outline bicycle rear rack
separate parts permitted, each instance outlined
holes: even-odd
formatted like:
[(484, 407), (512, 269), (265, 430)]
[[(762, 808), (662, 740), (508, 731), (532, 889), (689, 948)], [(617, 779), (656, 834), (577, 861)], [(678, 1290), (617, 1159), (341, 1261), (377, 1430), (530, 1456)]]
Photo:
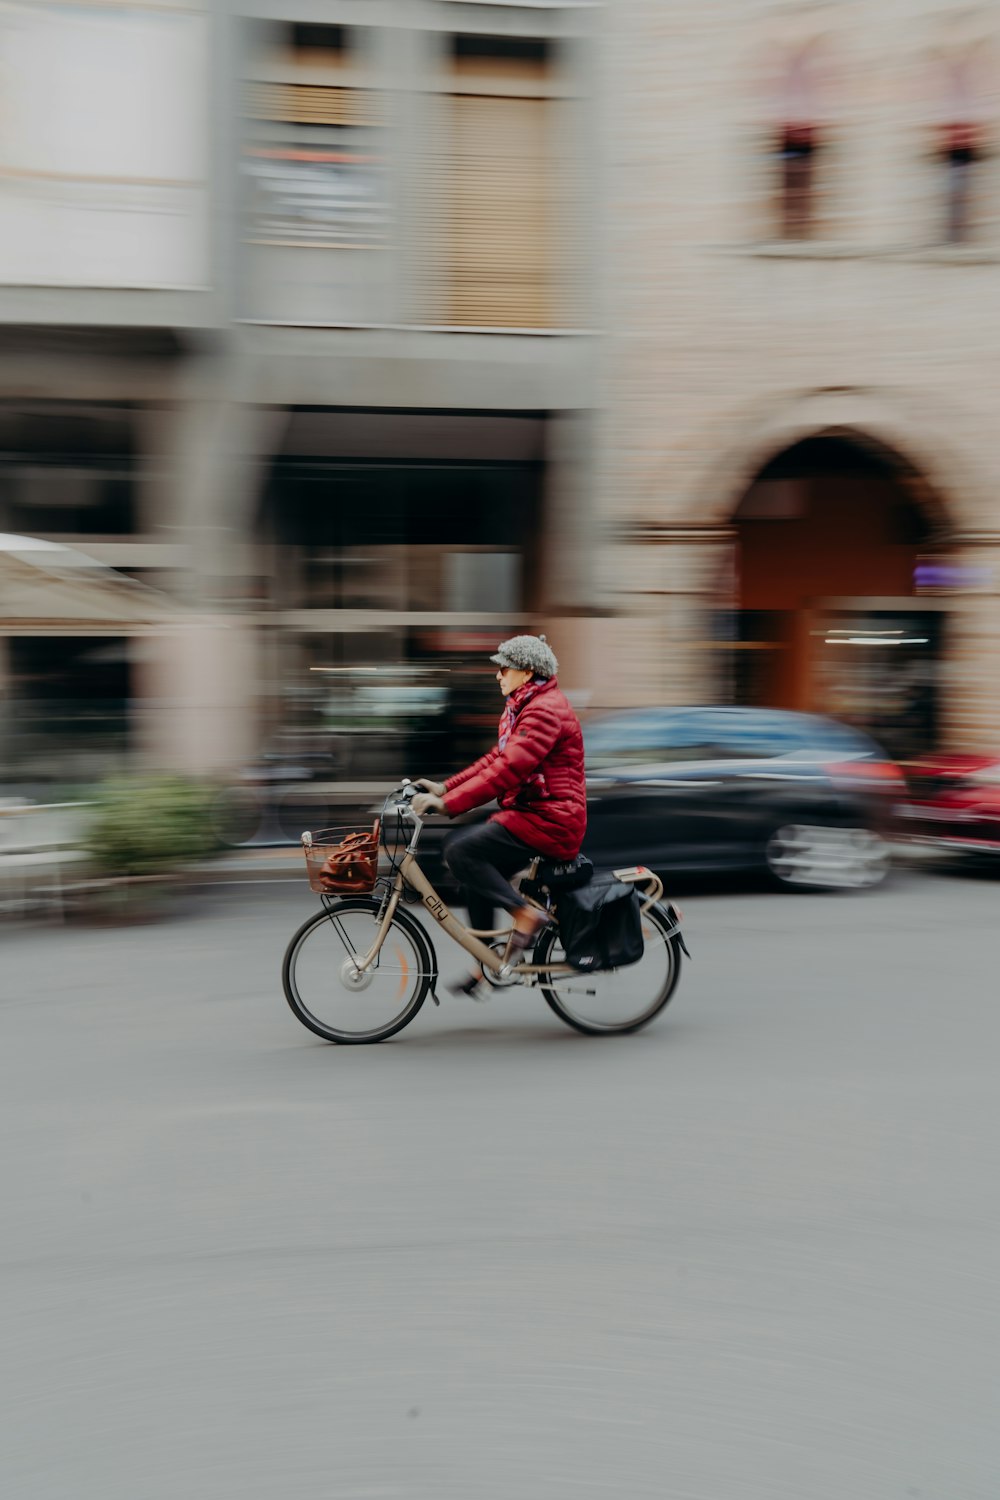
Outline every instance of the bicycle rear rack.
[(663, 883), (659, 876), (644, 866), (632, 866), (612, 871), (615, 878), (624, 883), (640, 884), (646, 886), (646, 897), (642, 904), (642, 912), (646, 911), (664, 895)]

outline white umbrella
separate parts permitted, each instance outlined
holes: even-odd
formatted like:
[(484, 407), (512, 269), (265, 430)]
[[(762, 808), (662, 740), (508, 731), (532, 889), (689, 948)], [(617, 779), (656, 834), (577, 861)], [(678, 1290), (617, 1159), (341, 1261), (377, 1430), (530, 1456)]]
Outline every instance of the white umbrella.
[(65, 633), (84, 627), (98, 632), (112, 629), (123, 634), (180, 620), (184, 613), (165, 595), (66, 545), (28, 536), (0, 533), (0, 632), (29, 630), (33, 633)]

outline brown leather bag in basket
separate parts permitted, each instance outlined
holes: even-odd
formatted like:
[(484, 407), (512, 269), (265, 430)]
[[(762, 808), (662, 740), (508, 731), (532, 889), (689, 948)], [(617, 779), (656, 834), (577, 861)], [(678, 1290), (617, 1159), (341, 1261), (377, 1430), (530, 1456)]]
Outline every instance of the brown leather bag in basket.
[(374, 888), (378, 868), (380, 820), (376, 819), (371, 831), (348, 833), (335, 848), (321, 845), (305, 852), (312, 888), (328, 894), (354, 895), (370, 893)]

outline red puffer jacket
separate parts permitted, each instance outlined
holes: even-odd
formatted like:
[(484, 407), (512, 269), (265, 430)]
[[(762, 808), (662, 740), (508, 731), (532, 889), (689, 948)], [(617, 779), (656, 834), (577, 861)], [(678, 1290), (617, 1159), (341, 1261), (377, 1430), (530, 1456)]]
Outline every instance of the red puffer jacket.
[(563, 860), (578, 855), (586, 828), (586, 793), (582, 731), (572, 707), (553, 678), (530, 696), (518, 713), (504, 748), (498, 745), (470, 767), (445, 782), (444, 806), (449, 814), (459, 814), (498, 798), (501, 810), (492, 816), (515, 836), (543, 855)]

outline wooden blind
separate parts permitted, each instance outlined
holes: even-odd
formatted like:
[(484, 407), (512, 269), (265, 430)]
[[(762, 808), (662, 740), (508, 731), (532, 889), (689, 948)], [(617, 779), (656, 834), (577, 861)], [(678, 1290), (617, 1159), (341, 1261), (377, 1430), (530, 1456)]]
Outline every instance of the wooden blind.
[(377, 93), (371, 90), (331, 86), (268, 82), (249, 82), (244, 87), (244, 113), (252, 118), (306, 124), (344, 126), (368, 126), (381, 124), (381, 111)]
[(551, 314), (548, 167), (549, 101), (545, 99), (457, 94), (451, 96), (449, 168), (443, 186), (446, 203), (447, 229), (444, 250), (447, 260), (444, 292), (446, 321), (458, 325), (549, 327)]

